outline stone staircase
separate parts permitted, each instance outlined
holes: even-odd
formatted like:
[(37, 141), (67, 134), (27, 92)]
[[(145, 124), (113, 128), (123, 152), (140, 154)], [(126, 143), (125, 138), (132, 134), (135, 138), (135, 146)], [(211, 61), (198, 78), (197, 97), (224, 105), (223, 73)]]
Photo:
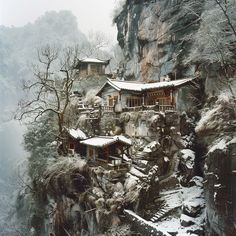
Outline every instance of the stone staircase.
[(173, 208), (172, 208), (167, 205), (166, 205), (160, 209), (150, 220), (151, 222), (155, 223), (159, 221), (159, 220), (167, 215), (168, 215), (169, 212), (173, 210)]
[(160, 193), (160, 197), (155, 201), (156, 203), (161, 202), (162, 202), (160, 209), (151, 217), (149, 221), (155, 223), (159, 221), (163, 218), (165, 217), (171, 212), (181, 207), (182, 203), (180, 191), (180, 189), (174, 189), (176, 190), (167, 191)]

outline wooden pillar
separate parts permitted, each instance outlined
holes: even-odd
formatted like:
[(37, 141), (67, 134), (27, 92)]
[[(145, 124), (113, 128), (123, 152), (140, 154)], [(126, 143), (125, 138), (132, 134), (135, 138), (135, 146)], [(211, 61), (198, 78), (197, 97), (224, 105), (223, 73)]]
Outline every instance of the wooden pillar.
[(91, 74), (91, 64), (88, 64), (87, 67), (87, 75)]
[(173, 96), (173, 90), (171, 89), (170, 93), (171, 105), (174, 105)]

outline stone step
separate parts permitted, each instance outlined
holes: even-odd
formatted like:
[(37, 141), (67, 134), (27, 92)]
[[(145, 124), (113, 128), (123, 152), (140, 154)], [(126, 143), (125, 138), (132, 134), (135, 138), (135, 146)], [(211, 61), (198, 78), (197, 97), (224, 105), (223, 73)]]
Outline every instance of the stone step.
[(157, 222), (162, 218), (170, 211), (173, 209), (168, 206), (166, 206), (164, 207), (157, 212), (150, 220), (150, 221), (154, 223)]

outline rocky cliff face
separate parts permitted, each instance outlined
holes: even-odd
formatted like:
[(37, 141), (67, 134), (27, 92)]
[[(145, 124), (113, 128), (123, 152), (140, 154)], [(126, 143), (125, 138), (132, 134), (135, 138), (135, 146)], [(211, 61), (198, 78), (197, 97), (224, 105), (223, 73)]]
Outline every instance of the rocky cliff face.
[(234, 98), (229, 98), (229, 94), (225, 93), (212, 100), (212, 101), (206, 104), (201, 114), (201, 118), (197, 124), (195, 129), (199, 137), (207, 148), (205, 159), (204, 173), (205, 175), (205, 193), (207, 205), (207, 219), (208, 217), (210, 235), (234, 235), (236, 231), (235, 226), (235, 183), (234, 185), (235, 177), (235, 156), (236, 140), (235, 136), (236, 132), (235, 121), (236, 116), (235, 107), (236, 102)]
[[(181, 91), (183, 113), (148, 111), (143, 110), (126, 112), (120, 114), (110, 113), (102, 114), (98, 109), (79, 116), (76, 125), (90, 136), (120, 134), (128, 135), (133, 140), (132, 156), (124, 158), (129, 167), (126, 173), (107, 169), (93, 163), (88, 163), (86, 158), (74, 157), (69, 156), (51, 160), (49, 149), (52, 149), (52, 140), (45, 144), (44, 134), (42, 149), (34, 158), (41, 163), (44, 157), (45, 165), (37, 178), (32, 178), (33, 193), (28, 197), (32, 200), (27, 235), (55, 235), (59, 236), (74, 235), (134, 235), (138, 233), (142, 235), (235, 235), (235, 191), (234, 183), (235, 177), (235, 125), (235, 96), (234, 73), (229, 80), (222, 80), (222, 68), (218, 63), (200, 67), (201, 61), (186, 63), (193, 50), (193, 39), (201, 26), (200, 16), (204, 9), (206, 1), (170, 0), (127, 0), (123, 9), (115, 20), (118, 27), (118, 41), (125, 54), (123, 73), (126, 78), (142, 80), (157, 80), (166, 75), (173, 79), (189, 76), (199, 77), (191, 96), (195, 102), (194, 109), (188, 109), (189, 90)], [(19, 200), (19, 209), (24, 203), (24, 192)], [(39, 143), (37, 142), (33, 151), (39, 149)], [(35, 171), (34, 165), (30, 170)]]
[[(26, 235), (38, 236), (51, 235), (60, 236), (75, 235), (88, 236), (99, 235), (108, 236), (113, 235), (122, 236), (140, 233), (144, 235), (168, 235), (172, 233), (176, 235), (181, 235), (189, 232), (194, 234), (203, 235), (205, 202), (203, 196), (202, 177), (196, 176), (195, 139), (193, 125), (194, 121), (189, 119), (185, 113), (180, 117), (176, 112), (172, 111), (161, 112), (153, 110), (133, 111), (118, 114), (108, 112), (97, 118), (95, 123), (89, 121), (94, 121), (94, 112), (88, 113), (86, 118), (81, 115), (79, 122), (83, 130), (92, 135), (97, 133), (105, 135), (118, 132), (129, 136), (132, 141), (133, 145), (129, 155), (124, 156), (123, 164), (126, 164), (127, 168), (111, 168), (104, 163), (92, 161), (78, 155), (53, 158), (54, 154), (49, 152), (54, 149), (51, 136), (47, 137), (49, 127), (39, 127), (28, 135), (27, 142), (32, 147), (32, 136), (37, 132), (36, 139), (37, 145), (31, 149), (35, 155), (31, 156), (29, 171), (31, 175), (31, 180), (27, 188), (18, 195), (17, 204), (18, 212), (17, 216), (21, 219), (22, 233)], [(37, 131), (42, 133), (41, 140)], [(40, 163), (34, 163), (39, 159)]]
[(196, 16), (201, 13), (203, 4), (204, 1), (196, 1), (190, 4), (189, 1), (168, 0), (166, 1), (156, 0), (152, 1), (140, 0), (128, 0), (124, 6), (120, 14), (115, 19), (118, 30), (118, 34), (117, 38), (121, 48), (123, 48), (125, 56), (124, 68), (124, 76), (130, 78), (142, 80), (160, 80), (161, 76), (169, 75), (173, 79), (180, 78), (184, 76), (193, 75), (193, 69), (183, 65), (183, 61), (188, 54), (192, 43), (192, 36), (199, 26), (199, 18)]
[[(236, 89), (235, 70), (228, 70), (234, 63), (234, 56), (229, 56), (234, 49), (225, 47), (227, 39), (220, 36), (221, 29), (218, 20), (225, 19), (221, 8), (217, 6), (215, 1), (173, 1), (169, 0), (165, 1), (159, 0), (150, 1), (140, 0), (126, 0), (123, 9), (115, 19), (118, 30), (118, 41), (124, 52), (125, 60), (122, 70), (123, 74), (127, 79), (149, 80), (159, 80), (163, 76), (167, 75), (172, 79), (178, 79), (185, 76), (198, 77), (202, 80), (196, 81), (198, 89), (191, 93), (195, 100), (195, 107), (202, 109), (194, 115), (199, 121), (195, 130), (198, 139), (196, 151), (199, 160), (205, 160), (199, 166), (200, 173), (202, 169), (205, 180), (205, 190), (209, 235), (235, 235), (235, 189), (232, 184), (235, 179), (235, 111), (236, 103), (235, 99)], [(186, 94), (190, 94), (189, 89), (181, 93), (181, 109), (189, 111), (189, 98)], [(216, 48), (220, 48), (222, 57), (227, 58), (225, 64), (220, 60), (213, 58), (219, 56), (215, 52)], [(202, 54), (195, 55), (200, 38), (201, 49)], [(232, 43), (234, 36), (232, 28), (227, 31), (232, 33), (230, 41)], [(228, 13), (229, 18), (235, 27), (234, 18)], [(194, 45), (194, 39), (198, 37), (198, 43)], [(192, 62), (186, 63), (189, 57), (192, 57)], [(207, 33), (209, 37), (204, 38)], [(205, 163), (204, 168), (200, 167)], [(217, 29), (218, 35), (214, 30)], [(227, 23), (224, 28), (228, 27)], [(212, 40), (216, 40), (214, 44)]]

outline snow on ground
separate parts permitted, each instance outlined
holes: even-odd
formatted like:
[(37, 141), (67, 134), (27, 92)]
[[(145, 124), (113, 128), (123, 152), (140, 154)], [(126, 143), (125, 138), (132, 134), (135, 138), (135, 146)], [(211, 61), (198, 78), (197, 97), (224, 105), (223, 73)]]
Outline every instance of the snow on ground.
[(217, 143), (211, 147), (208, 153), (214, 152), (216, 150), (222, 150), (226, 149), (227, 145), (226, 144), (227, 140), (226, 142), (225, 138), (221, 139), (220, 141), (218, 140), (217, 139)]
[(182, 159), (183, 159), (186, 165), (189, 169), (192, 169), (194, 165), (195, 156), (195, 152), (189, 149), (182, 149), (181, 152), (183, 155), (182, 154)]
[(216, 106), (216, 107), (207, 111), (203, 112), (202, 116), (198, 123), (197, 124), (196, 128), (195, 129), (196, 132), (199, 132), (200, 130), (204, 130), (206, 126), (207, 127), (208, 127), (212, 125), (212, 120), (211, 122), (212, 117), (216, 115), (220, 111), (221, 107), (222, 106)]
[(236, 137), (234, 137), (229, 143), (228, 141), (228, 145), (233, 144), (235, 144), (236, 142)]
[(130, 174), (127, 174), (127, 178), (125, 180), (124, 186), (127, 192), (128, 191), (136, 187), (139, 181), (139, 178), (136, 177)]
[(227, 149), (227, 146), (231, 144), (236, 143), (236, 139), (235, 136), (232, 140), (231, 138), (226, 136), (226, 137), (221, 138), (216, 140), (209, 150), (208, 153), (214, 152), (216, 150), (222, 150), (222, 151)]
[(167, 205), (171, 208), (173, 209), (177, 207), (180, 207), (181, 205), (181, 192), (180, 190), (182, 189), (173, 189), (175, 190), (170, 190), (161, 192), (160, 194), (161, 200), (165, 200), (165, 205)]
[[(165, 200), (165, 205), (167, 205), (173, 209), (177, 207), (183, 207), (191, 209), (193, 207), (197, 208), (200, 207), (200, 212), (194, 217), (182, 213), (179, 215), (175, 214), (175, 215), (168, 216), (161, 220), (156, 223), (151, 222), (146, 220), (142, 218), (132, 211), (128, 210), (125, 210), (125, 214), (126, 213), (133, 217), (133, 221), (139, 222), (140, 225), (150, 232), (149, 235), (159, 235), (156, 233), (160, 232), (166, 235), (172, 235), (173, 232), (175, 235), (182, 236), (199, 235), (193, 232), (200, 232), (197, 230), (201, 230), (204, 223), (205, 217), (205, 209), (204, 211), (205, 202), (203, 196), (203, 187), (202, 183), (203, 179), (199, 177), (195, 177), (191, 180), (196, 184), (191, 187), (184, 187), (172, 190), (164, 191), (160, 193), (161, 199)], [(187, 222), (187, 226), (183, 226), (183, 222)]]
[(152, 142), (145, 146), (143, 151), (147, 153), (150, 153), (157, 149), (158, 146), (160, 146), (159, 142), (153, 141)]
[[(196, 184), (191, 187), (183, 187), (178, 190), (168, 191), (161, 193), (163, 199), (167, 199), (166, 203), (173, 207), (179, 204), (181, 204), (183, 208), (191, 210), (192, 208), (196, 208), (196, 210), (199, 206), (202, 210), (204, 208), (205, 204), (203, 193), (203, 186), (202, 181), (204, 180), (200, 177), (195, 177), (191, 180)], [(203, 210), (195, 217), (191, 217), (181, 213), (181, 216), (168, 217), (164, 219), (160, 222), (156, 223), (156, 228), (161, 231), (165, 233), (169, 233), (176, 232), (178, 236), (191, 235), (198, 235), (193, 233), (189, 233), (189, 230), (193, 232), (199, 229), (203, 223), (205, 218), (205, 211)], [(181, 221), (192, 222), (195, 224), (185, 227), (181, 225)]]
[(139, 223), (142, 227), (146, 229), (146, 231), (149, 231), (149, 235), (152, 236), (160, 235), (157, 233), (162, 232), (163, 232), (165, 236), (169, 236), (171, 235), (167, 232), (162, 231), (158, 229), (157, 228), (155, 224), (142, 218), (132, 211), (130, 210), (124, 210), (124, 212), (133, 217), (133, 221), (135, 221), (139, 222)]
[(148, 176), (142, 173), (142, 172), (138, 170), (134, 167), (131, 167), (130, 171), (129, 172), (133, 175), (137, 177), (145, 177)]
[(205, 202), (203, 194), (203, 179), (200, 177), (195, 177), (191, 180), (194, 186), (188, 187), (180, 187), (175, 189), (162, 191), (160, 194), (160, 200), (164, 200), (165, 204), (164, 209), (167, 205), (169, 209), (178, 209), (175, 214), (171, 213), (165, 217), (154, 223), (146, 220), (142, 218), (132, 211), (128, 210), (125, 210), (125, 214), (126, 213), (133, 217), (133, 221), (134, 221), (143, 227), (151, 233), (148, 235), (160, 235), (156, 232), (160, 232), (166, 235), (170, 235), (174, 234), (180, 236), (198, 235), (197, 232), (202, 229), (205, 219)]
[[(194, 231), (199, 229), (199, 227), (198, 226), (194, 224), (194, 225), (188, 227), (184, 227), (180, 225), (180, 219), (178, 218), (169, 218), (162, 222), (158, 223), (157, 229), (162, 232), (166, 234), (171, 233), (172, 233), (176, 232), (178, 236), (193, 236), (198, 234), (190, 233), (187, 231)], [(195, 219), (194, 217), (194, 222), (196, 222)]]
[(195, 130), (197, 133), (199, 132), (208, 130), (213, 129), (218, 125), (221, 123), (224, 123), (225, 121), (222, 115), (225, 111), (225, 107), (229, 107), (234, 105), (232, 97), (232, 94), (230, 94), (225, 91), (224, 91), (218, 96), (218, 100), (214, 103), (214, 106), (210, 109), (206, 109), (202, 112), (201, 117), (201, 118), (198, 122), (196, 127)]

